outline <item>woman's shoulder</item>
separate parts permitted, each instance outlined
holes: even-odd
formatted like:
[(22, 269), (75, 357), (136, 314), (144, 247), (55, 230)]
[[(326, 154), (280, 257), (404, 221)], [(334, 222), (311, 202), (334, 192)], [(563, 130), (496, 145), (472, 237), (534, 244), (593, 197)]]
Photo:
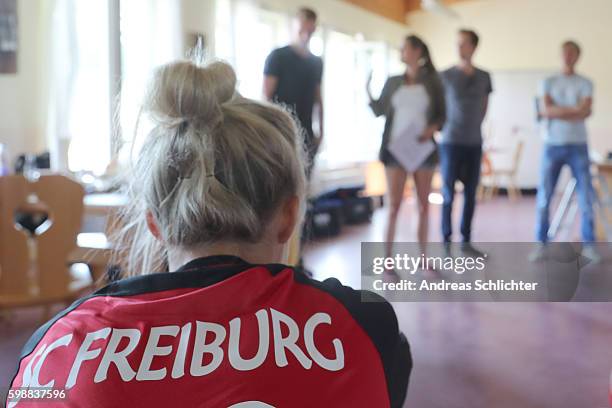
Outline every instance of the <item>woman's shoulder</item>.
[(353, 318), (369, 338), (379, 354), (384, 367), (387, 378), (392, 406), (401, 406), (404, 400), (409, 377), (412, 367), (412, 360), (410, 346), (406, 338), (400, 330), (396, 314), (392, 305), (385, 299), (376, 293), (364, 290), (358, 290), (344, 285), (334, 277), (320, 282), (310, 280), (314, 284), (337, 299), (348, 311)]
[(404, 81), (405, 76), (403, 74), (399, 74), (397, 75), (392, 75), (387, 78), (387, 83), (396, 84), (402, 84)]
[(302, 274), (301, 278), (299, 271), (296, 275), (298, 282), (310, 285), (326, 293), (342, 304), (356, 322), (362, 327), (375, 343), (383, 342), (385, 336), (396, 335), (399, 333), (398, 322), (395, 312), (391, 304), (381, 296), (371, 291), (355, 289), (349, 286), (343, 285), (337, 278), (330, 278), (320, 281), (308, 277)]
[(420, 82), (431, 92), (437, 92), (441, 91), (442, 85), (442, 81), (440, 73), (434, 70), (430, 71), (427, 71), (422, 74), (420, 78)]
[(419, 75), (422, 81), (439, 81), (442, 74), (436, 70), (424, 69), (420, 75)]

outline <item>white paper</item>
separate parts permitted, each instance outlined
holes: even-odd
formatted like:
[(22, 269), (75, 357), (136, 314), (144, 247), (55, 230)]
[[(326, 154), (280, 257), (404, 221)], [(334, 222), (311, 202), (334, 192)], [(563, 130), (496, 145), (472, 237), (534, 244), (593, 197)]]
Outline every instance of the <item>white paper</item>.
[(422, 127), (415, 124), (412, 124), (393, 135), (387, 147), (389, 151), (404, 168), (407, 172), (414, 172), (419, 168), (436, 148), (434, 142), (430, 139), (422, 143), (418, 139), (422, 136), (424, 131)]

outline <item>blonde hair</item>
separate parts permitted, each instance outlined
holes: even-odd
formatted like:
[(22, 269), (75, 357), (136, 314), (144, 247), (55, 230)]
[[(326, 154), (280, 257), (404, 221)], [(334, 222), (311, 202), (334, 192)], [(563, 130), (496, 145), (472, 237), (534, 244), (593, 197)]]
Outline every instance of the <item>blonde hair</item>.
[[(236, 75), (229, 65), (218, 61), (203, 68), (187, 60), (161, 66), (156, 72), (143, 108), (153, 122), (153, 129), (148, 133), (138, 158), (129, 173), (127, 192), (130, 203), (118, 219), (122, 227), (116, 239), (116, 258), (122, 269), (122, 276), (138, 275), (167, 270), (167, 247), (189, 248), (220, 241), (257, 242), (262, 236), (265, 226), (285, 199), (297, 195), (303, 213), (305, 189), (305, 161), (303, 139), (292, 117), (280, 108), (241, 97), (236, 91)], [(162, 243), (153, 238), (146, 225), (146, 211), (151, 211), (160, 230)]]

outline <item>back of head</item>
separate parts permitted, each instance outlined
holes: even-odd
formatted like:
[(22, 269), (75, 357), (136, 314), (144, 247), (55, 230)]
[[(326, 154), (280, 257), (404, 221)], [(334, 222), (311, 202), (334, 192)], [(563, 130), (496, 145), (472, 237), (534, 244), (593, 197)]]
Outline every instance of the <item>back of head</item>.
[[(243, 98), (236, 93), (236, 75), (228, 64), (217, 62), (202, 68), (186, 60), (163, 66), (157, 70), (142, 111), (153, 121), (153, 128), (147, 136), (128, 181), (130, 204), (121, 218), (124, 227), (117, 242), (122, 267), (127, 275), (157, 272), (163, 267), (167, 249), (173, 247), (186, 249), (221, 241), (254, 243), (260, 239), (267, 221), (271, 219), (284, 199), (297, 195), (302, 204), (305, 189), (303, 142), (292, 117), (277, 107)], [(147, 210), (154, 216), (163, 245), (152, 237), (146, 226)]]

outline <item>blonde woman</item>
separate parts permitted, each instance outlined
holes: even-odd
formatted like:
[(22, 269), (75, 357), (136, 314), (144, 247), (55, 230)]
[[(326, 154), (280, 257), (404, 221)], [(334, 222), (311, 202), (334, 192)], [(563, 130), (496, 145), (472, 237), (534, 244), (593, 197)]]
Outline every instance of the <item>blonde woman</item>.
[(71, 406), (290, 407), (339, 406), (399, 407), (403, 404), (412, 363), (408, 343), (400, 332), (393, 308), (379, 296), (342, 286), (335, 278), (319, 282), (284, 264), (287, 241), (303, 216), (305, 175), (302, 142), (291, 117), (279, 108), (242, 98), (235, 93), (236, 79), (232, 68), (220, 62), (203, 68), (186, 61), (162, 66), (155, 77), (145, 110), (155, 122), (129, 178), (132, 205), (122, 219), (127, 223), (121, 253), (125, 260), (123, 268), (131, 277), (116, 282), (75, 303), (36, 332), (25, 347), (11, 390), (45, 386), (65, 391), (65, 402)]

